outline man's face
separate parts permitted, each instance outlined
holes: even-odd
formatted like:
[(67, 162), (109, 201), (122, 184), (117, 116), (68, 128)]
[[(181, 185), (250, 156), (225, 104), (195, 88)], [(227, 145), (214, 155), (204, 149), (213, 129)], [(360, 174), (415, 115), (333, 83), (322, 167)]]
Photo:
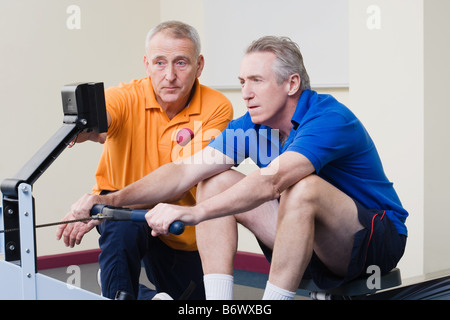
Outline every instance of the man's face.
[(242, 95), (249, 113), (253, 122), (257, 124), (262, 124), (275, 128), (280, 122), (280, 118), (283, 113), (282, 111), (288, 99), (288, 88), (285, 83), (278, 85), (276, 76), (273, 70), (273, 66), (276, 56), (270, 52), (255, 52), (245, 55), (242, 61), (241, 66), (239, 79), (242, 87)]
[(147, 55), (144, 58), (144, 64), (153, 86), (158, 103), (162, 106), (169, 104), (185, 104), (179, 107), (184, 107), (188, 100), (195, 81), (201, 74), (203, 67), (203, 56), (196, 57), (194, 45), (189, 39), (176, 39), (162, 31), (153, 36), (149, 44)]

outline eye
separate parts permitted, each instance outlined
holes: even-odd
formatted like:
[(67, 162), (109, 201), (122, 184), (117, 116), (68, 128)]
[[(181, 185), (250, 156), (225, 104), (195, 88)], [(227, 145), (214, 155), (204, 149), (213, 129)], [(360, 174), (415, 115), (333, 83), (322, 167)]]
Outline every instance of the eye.
[(176, 65), (180, 67), (183, 67), (187, 65), (188, 64), (184, 61), (181, 60), (177, 62)]

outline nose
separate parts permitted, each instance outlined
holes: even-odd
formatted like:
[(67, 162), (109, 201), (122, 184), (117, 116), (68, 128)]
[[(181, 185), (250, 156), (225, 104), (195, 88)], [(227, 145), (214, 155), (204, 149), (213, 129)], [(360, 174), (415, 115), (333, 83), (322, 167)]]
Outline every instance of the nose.
[(242, 96), (245, 101), (252, 100), (250, 99), (254, 98), (254, 92), (249, 84), (245, 83), (247, 84), (242, 85)]
[(175, 68), (173, 65), (168, 65), (166, 69), (166, 74), (165, 78), (170, 82), (171, 82), (175, 81), (176, 77), (176, 73)]

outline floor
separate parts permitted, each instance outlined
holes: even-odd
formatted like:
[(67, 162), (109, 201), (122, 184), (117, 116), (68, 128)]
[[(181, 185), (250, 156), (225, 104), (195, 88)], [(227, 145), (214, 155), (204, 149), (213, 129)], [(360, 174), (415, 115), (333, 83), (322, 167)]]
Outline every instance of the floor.
[[(430, 274), (416, 279), (404, 280), (402, 286), (385, 291), (382, 291), (368, 299), (380, 299), (421, 300), (450, 300), (450, 269), (439, 273)], [(74, 266), (43, 270), (38, 272), (42, 274), (65, 283), (71, 284), (93, 293), (100, 294), (100, 288), (97, 281), (97, 273), (99, 268), (97, 263)], [(267, 279), (267, 274), (239, 270), (235, 270), (234, 278), (235, 282), (234, 295), (234, 300), (259, 300), (263, 295), (264, 289)], [(305, 291), (298, 290), (295, 300), (311, 300)], [(146, 278), (145, 272), (142, 272), (140, 282), (149, 287), (153, 287)], [(74, 268), (78, 273), (78, 278), (79, 283), (72, 282), (74, 278)], [(285, 304), (279, 306), (285, 307)]]
[[(234, 279), (235, 279), (234, 296), (234, 300), (258, 300), (262, 298), (266, 281), (268, 275), (266, 274), (240, 270), (235, 270)], [(94, 263), (95, 264), (87, 264), (80, 266), (80, 287), (86, 290), (98, 294), (102, 293), (97, 281), (98, 264)], [(73, 270), (63, 267), (61, 268), (50, 269), (39, 271), (39, 272), (55, 279), (65, 282), (70, 281)], [(141, 273), (141, 283), (149, 287), (153, 286), (147, 279), (144, 272)], [(300, 289), (295, 297), (296, 300), (310, 300), (309, 297), (304, 296)]]

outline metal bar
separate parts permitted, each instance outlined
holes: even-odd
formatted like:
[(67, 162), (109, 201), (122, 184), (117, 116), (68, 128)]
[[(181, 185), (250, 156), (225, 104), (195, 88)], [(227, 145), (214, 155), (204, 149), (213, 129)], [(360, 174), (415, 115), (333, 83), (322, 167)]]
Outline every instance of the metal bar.
[(20, 229), (20, 243), (22, 274), (22, 289), (23, 299), (28, 300), (36, 300), (36, 274), (37, 270), (36, 263), (36, 252), (34, 212), (34, 204), (30, 184), (22, 183), (19, 187), (19, 215)]

